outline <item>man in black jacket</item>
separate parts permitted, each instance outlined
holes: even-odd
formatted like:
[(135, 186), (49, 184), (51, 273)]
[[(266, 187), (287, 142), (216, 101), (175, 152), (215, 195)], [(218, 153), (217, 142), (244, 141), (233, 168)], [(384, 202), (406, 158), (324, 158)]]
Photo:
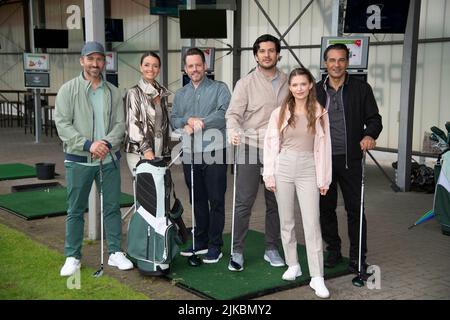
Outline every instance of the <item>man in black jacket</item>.
[[(327, 243), (329, 254), (324, 263), (325, 267), (331, 268), (335, 266), (342, 260), (341, 251), (341, 240), (338, 233), (338, 226), (336, 213), (337, 201), (337, 186), (338, 182), (342, 192), (347, 213), (348, 231), (350, 242), (350, 257), (349, 272), (358, 273), (359, 235), (359, 225), (362, 169), (361, 162), (363, 151), (373, 149), (382, 128), (381, 117), (371, 87), (367, 82), (356, 79), (347, 73), (347, 69), (349, 62), (349, 49), (343, 44), (332, 44), (324, 52), (324, 59), (328, 74), (325, 80), (316, 84), (318, 100), (329, 112), (332, 147), (332, 181), (328, 193), (320, 198), (320, 219), (323, 239)], [(365, 261), (367, 248), (366, 241), (366, 220), (363, 214), (362, 250), (361, 254), (362, 274), (366, 275), (367, 265)]]

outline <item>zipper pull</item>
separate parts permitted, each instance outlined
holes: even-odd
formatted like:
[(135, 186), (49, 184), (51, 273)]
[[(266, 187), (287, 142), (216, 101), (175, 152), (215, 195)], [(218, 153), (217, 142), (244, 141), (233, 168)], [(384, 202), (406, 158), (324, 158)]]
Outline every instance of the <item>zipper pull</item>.
[(147, 234), (149, 238), (150, 236), (150, 226), (148, 226), (148, 234)]

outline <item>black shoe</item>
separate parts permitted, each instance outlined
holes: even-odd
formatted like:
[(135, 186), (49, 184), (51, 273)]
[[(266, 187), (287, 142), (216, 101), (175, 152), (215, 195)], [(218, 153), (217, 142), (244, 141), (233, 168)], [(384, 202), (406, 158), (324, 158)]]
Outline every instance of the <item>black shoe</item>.
[[(368, 264), (364, 261), (362, 261), (361, 264), (361, 278), (365, 281), (372, 275), (371, 273), (367, 273), (367, 269), (370, 265)], [(349, 262), (348, 271), (355, 274), (358, 274), (358, 260), (352, 260)]]
[[(182, 256), (189, 257), (193, 255), (194, 253), (194, 251), (192, 245), (191, 246), (181, 251), (180, 254)], [(207, 254), (208, 250), (208, 249), (207, 245), (206, 247), (196, 247), (195, 254), (198, 255), (202, 255)]]
[(324, 266), (327, 268), (333, 268), (342, 261), (342, 256), (340, 252), (336, 251), (329, 251), (328, 255), (325, 261), (324, 262)]
[(208, 263), (212, 264), (213, 263), (217, 263), (223, 255), (220, 249), (221, 248), (209, 247), (207, 253), (204, 257), (203, 260), (204, 263)]

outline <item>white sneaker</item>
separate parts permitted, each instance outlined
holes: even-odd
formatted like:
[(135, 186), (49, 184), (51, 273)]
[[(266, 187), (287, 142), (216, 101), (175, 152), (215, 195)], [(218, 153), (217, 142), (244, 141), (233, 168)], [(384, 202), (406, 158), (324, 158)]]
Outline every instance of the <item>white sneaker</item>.
[(324, 278), (322, 277), (313, 277), (310, 282), (310, 284), (309, 284), (312, 289), (315, 290), (315, 293), (318, 297), (323, 298), (325, 299), (330, 297), (330, 294), (324, 283)]
[(73, 257), (67, 257), (63, 266), (60, 271), (60, 275), (63, 276), (70, 276), (74, 274), (77, 270), (81, 268), (81, 264), (80, 260)]
[(299, 264), (296, 265), (288, 267), (287, 272), (286, 270), (282, 276), (282, 279), (285, 280), (290, 281), (294, 281), (296, 278), (301, 276), (302, 275), (301, 268)]
[(280, 267), (285, 266), (285, 263), (283, 259), (280, 255), (278, 251), (279, 250), (273, 249), (271, 250), (266, 250), (264, 256), (264, 260), (270, 263), (271, 266), (276, 267)]
[(234, 252), (231, 258), (229, 263), (228, 268), (231, 271), (243, 271), (244, 269), (244, 258), (242, 253)]
[(109, 256), (108, 263), (108, 265), (116, 267), (121, 270), (128, 270), (133, 269), (133, 265), (131, 261), (130, 260), (126, 258), (125, 254), (122, 252), (115, 252)]

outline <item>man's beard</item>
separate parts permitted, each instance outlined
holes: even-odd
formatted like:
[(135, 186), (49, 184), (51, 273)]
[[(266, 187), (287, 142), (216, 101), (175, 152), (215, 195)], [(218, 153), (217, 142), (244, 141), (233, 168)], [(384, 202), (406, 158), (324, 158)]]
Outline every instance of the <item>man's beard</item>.
[(260, 63), (258, 63), (259, 67), (265, 69), (265, 70), (269, 70), (275, 68), (277, 64), (277, 60), (274, 61), (276, 62), (273, 62), (270, 66), (264, 65), (263, 65)]

